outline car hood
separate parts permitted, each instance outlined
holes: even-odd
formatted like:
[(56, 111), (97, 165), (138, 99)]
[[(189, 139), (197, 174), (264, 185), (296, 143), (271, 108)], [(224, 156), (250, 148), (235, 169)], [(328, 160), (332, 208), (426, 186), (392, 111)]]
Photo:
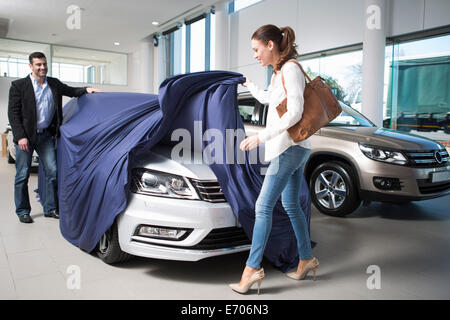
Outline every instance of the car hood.
[(418, 151), (424, 151), (445, 148), (435, 141), (424, 137), (412, 134), (400, 132), (400, 131), (378, 127), (326, 127), (321, 129), (319, 135), (344, 140), (364, 143), (368, 145), (384, 147), (401, 150)]
[(207, 164), (203, 163), (202, 158), (202, 153), (193, 151), (191, 155), (194, 161), (188, 162), (176, 160), (172, 159), (171, 153), (173, 147), (165, 145), (157, 145), (149, 151), (147, 151), (134, 159), (131, 165), (132, 168), (144, 168), (168, 173), (183, 176), (200, 180), (217, 180), (216, 176)]

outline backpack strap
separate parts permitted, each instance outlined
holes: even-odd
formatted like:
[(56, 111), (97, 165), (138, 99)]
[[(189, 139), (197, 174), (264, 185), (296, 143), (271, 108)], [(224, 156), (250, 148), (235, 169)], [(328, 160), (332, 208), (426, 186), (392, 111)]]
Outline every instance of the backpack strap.
[[(294, 60), (289, 60), (285, 63), (291, 62), (295, 63), (299, 67), (301, 71), (308, 80), (308, 82), (311, 82), (311, 80), (304, 70), (303, 69), (301, 65), (298, 61)], [(282, 79), (282, 83), (284, 90), (287, 96), (287, 91), (285, 87), (285, 82), (283, 74), (281, 70), (280, 68), (280, 70)]]

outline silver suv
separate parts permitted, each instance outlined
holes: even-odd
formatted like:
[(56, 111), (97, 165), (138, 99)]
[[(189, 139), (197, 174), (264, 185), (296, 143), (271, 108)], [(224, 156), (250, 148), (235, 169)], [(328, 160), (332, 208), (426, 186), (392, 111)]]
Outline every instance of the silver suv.
[[(340, 102), (343, 111), (338, 117), (311, 137), (312, 151), (305, 168), (305, 177), (309, 184), (311, 198), (318, 211), (333, 216), (345, 216), (356, 210), (363, 201), (367, 203), (374, 201), (403, 203), (440, 197), (450, 193), (450, 169), (448, 152), (443, 145), (435, 141), (422, 137), (376, 126), (359, 112)], [(268, 106), (261, 104), (248, 93), (239, 94), (239, 108), (248, 135), (255, 134), (265, 126)]]

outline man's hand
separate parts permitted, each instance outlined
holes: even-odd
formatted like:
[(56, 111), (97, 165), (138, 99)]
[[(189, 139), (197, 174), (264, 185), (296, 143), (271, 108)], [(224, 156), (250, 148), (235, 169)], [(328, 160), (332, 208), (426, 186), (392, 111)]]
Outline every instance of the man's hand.
[(28, 152), (29, 150), (29, 143), (27, 138), (23, 138), (18, 141), (18, 145), (21, 150)]
[(243, 150), (247, 151), (252, 149), (256, 147), (261, 143), (257, 134), (249, 137), (248, 137), (242, 141), (240, 145), (240, 149)]
[(99, 92), (97, 93), (103, 92), (99, 89), (87, 87), (86, 90), (86, 92), (90, 94), (90, 93), (94, 93)]

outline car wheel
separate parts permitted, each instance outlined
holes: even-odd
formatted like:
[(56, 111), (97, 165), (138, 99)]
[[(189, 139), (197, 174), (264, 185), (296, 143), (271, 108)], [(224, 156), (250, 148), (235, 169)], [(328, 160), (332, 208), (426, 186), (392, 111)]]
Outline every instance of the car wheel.
[(11, 164), (15, 163), (15, 161), (13, 157), (11, 155), (9, 151), (8, 153), (8, 163)]
[(122, 262), (129, 260), (132, 256), (125, 252), (120, 249), (118, 231), (117, 223), (116, 220), (113, 224), (105, 233), (101, 238), (96, 248), (97, 256), (107, 264), (114, 264)]
[(356, 176), (350, 166), (342, 162), (327, 162), (318, 166), (312, 173), (310, 181), (310, 194), (313, 202), (317, 209), (323, 213), (331, 216), (342, 217), (351, 213), (357, 209), (361, 203), (357, 191)]

